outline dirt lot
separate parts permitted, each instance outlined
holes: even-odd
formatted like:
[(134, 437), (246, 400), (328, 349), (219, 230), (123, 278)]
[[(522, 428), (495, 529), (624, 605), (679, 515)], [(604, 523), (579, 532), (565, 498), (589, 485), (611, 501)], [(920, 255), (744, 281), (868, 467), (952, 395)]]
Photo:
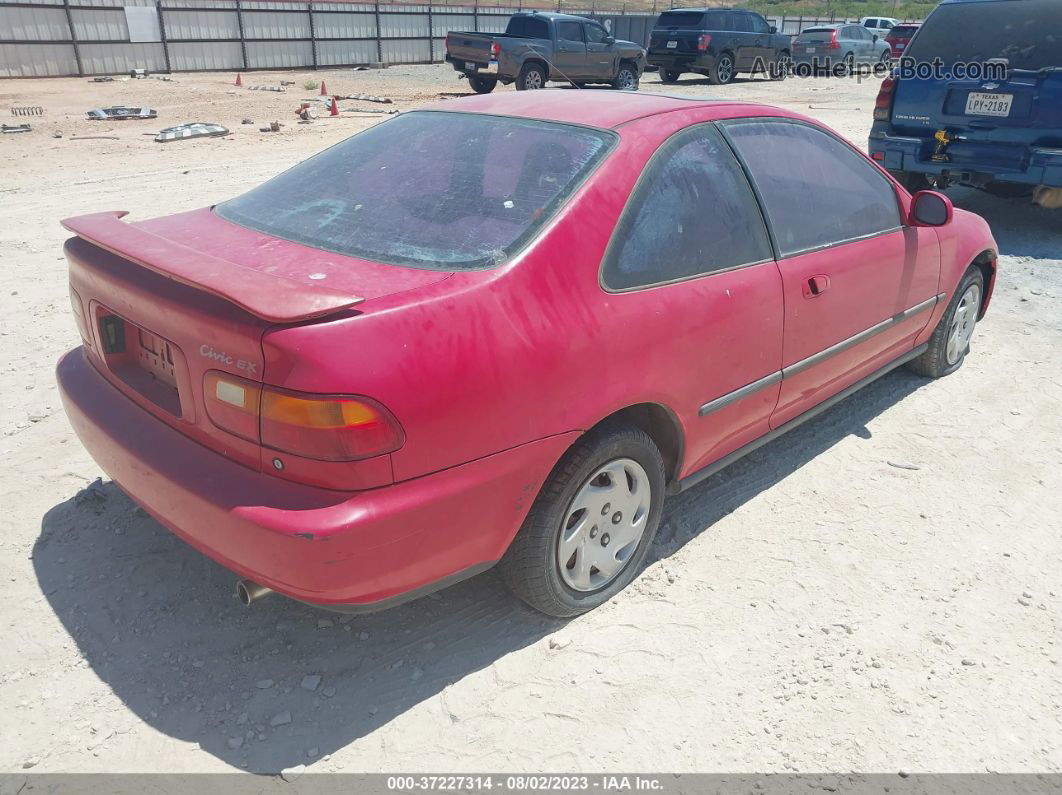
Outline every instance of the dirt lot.
[[(325, 79), (333, 92), (389, 95), (402, 110), (468, 89), (447, 67), (397, 67), (381, 72), (245, 75), (245, 86), (296, 80), (284, 94), (234, 89), (231, 74), (175, 75), (174, 82), (0, 81), (1, 105), (45, 105), (30, 134), (0, 136), (0, 370), (0, 449), (3, 453), (0, 606), (0, 771), (274, 771), (304, 763), (312, 771), (659, 771), (1062, 771), (1062, 214), (960, 190), (955, 201), (988, 217), (1003, 249), (996, 298), (962, 370), (936, 383), (899, 371), (668, 504), (652, 562), (633, 586), (604, 608), (568, 623), (550, 621), (519, 605), (490, 573), (405, 607), (351, 620), (274, 598), (246, 611), (231, 596), (234, 577), (172, 537), (105, 480), (74, 437), (58, 404), (52, 365), (78, 338), (69, 311), (60, 217), (123, 208), (142, 218), (207, 205), (231, 196), (378, 119), (352, 115), (295, 125), (303, 81)], [(675, 89), (684, 94), (763, 99), (822, 118), (858, 143), (865, 142), (877, 84), (820, 80), (744, 81), (719, 89), (688, 78)], [(228, 138), (157, 144), (144, 133), (185, 121), (216, 121), (233, 129)], [(116, 103), (155, 106), (159, 121), (83, 121), (84, 110)], [(286, 123), (279, 134), (257, 131), (272, 119)], [(657, 76), (647, 75), (642, 91), (661, 91)], [(117, 140), (72, 140), (78, 135), (115, 135)]]

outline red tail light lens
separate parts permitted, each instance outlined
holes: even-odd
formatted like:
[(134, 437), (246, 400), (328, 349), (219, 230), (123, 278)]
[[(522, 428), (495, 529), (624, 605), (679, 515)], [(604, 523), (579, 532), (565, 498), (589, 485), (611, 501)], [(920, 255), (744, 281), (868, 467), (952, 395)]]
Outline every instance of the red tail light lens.
[(500, 53), (500, 45), (496, 42), (492, 42), (490, 48), (491, 58), (497, 58)]
[(205, 380), (206, 409), (211, 421), (222, 429), (270, 448), (312, 459), (334, 461), (353, 461), (393, 452), (405, 441), (402, 428), (386, 408), (370, 398), (355, 396), (314, 395), (275, 388), (219, 372), (209, 372)]
[(831, 40), (826, 47), (829, 49), (840, 49), (840, 45), (837, 40), (837, 30), (832, 30)]
[(702, 52), (707, 50), (710, 44), (711, 40), (711, 34), (701, 34), (698, 39), (697, 44), (697, 50)]
[(876, 99), (873, 117), (875, 121), (886, 121), (889, 119), (896, 82), (893, 77), (888, 77), (883, 80)]

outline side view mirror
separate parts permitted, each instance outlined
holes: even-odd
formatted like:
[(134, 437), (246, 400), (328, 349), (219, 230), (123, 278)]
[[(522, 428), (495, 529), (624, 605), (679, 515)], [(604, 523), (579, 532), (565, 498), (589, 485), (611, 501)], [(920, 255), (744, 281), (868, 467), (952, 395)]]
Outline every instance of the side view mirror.
[(938, 192), (930, 190), (923, 190), (913, 195), (910, 214), (910, 225), (915, 226), (937, 227), (943, 226), (951, 222), (953, 217), (953, 204), (948, 197)]
[(771, 25), (769, 29), (770, 34), (775, 34), (778, 32), (777, 27), (778, 26)]
[(605, 45), (610, 45), (614, 44), (616, 40), (615, 37), (611, 36), (606, 36), (604, 40)]

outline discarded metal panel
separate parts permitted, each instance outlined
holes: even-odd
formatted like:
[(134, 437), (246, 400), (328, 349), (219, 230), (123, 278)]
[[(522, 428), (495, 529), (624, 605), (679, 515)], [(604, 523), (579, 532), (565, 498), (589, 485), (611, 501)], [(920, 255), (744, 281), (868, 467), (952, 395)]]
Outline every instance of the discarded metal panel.
[(200, 137), (207, 137), (224, 136), (229, 134), (229, 130), (222, 125), (211, 123), (194, 122), (164, 129), (153, 139), (157, 142), (168, 142)]
[(27, 123), (23, 124), (17, 125), (8, 125), (6, 124), (0, 125), (0, 133), (6, 134), (13, 133), (31, 132), (31, 125)]
[(140, 107), (114, 106), (106, 108), (99, 108), (91, 110), (86, 113), (87, 118), (91, 120), (112, 120), (139, 119), (153, 119), (157, 117), (157, 111), (149, 107)]

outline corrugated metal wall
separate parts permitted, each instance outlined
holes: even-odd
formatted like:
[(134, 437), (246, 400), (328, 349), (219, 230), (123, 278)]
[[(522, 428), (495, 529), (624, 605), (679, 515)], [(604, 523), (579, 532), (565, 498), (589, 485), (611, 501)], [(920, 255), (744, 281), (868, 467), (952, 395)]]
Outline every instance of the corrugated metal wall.
[[(444, 38), (450, 30), (504, 31), (510, 15), (521, 8), (444, 5), (396, 5), (348, 2), (292, 2), (278, 0), (0, 0), (0, 77), (25, 77), (112, 74), (142, 68), (154, 72), (335, 67), (380, 61), (393, 64), (441, 61), (445, 53)], [(605, 14), (571, 11), (600, 19), (616, 37), (646, 44), (655, 14)], [(153, 7), (160, 20), (161, 42), (131, 43), (124, 7)], [(825, 19), (783, 17), (770, 19), (784, 33), (796, 33)]]

